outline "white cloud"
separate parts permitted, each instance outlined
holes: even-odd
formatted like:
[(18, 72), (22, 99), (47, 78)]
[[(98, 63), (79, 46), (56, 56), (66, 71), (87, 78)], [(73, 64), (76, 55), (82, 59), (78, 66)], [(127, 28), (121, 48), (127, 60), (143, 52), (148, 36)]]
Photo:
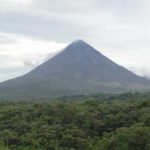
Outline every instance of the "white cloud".
[[(43, 62), (48, 56), (51, 57), (50, 55), (61, 49), (66, 46), (66, 43), (60, 43), (37, 40), (24, 36), (12, 34), (8, 34), (0, 33), (0, 43), (0, 70), (1, 76), (0, 81), (3, 81), (7, 79), (15, 77), (24, 73), (26, 73), (32, 69), (37, 65)], [(11, 41), (15, 41), (13, 42), (7, 43), (2, 39), (8, 39)]]
[(16, 6), (25, 5), (29, 5), (33, 4), (33, 0), (0, 0), (1, 7), (2, 6), (7, 6), (5, 7), (12, 6)]

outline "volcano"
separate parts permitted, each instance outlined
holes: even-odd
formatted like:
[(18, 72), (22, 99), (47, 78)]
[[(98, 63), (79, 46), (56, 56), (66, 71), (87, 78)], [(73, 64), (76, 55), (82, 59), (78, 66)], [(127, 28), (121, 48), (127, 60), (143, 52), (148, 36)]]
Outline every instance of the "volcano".
[(139, 90), (150, 89), (150, 81), (135, 74), (121, 66), (113, 62), (113, 61), (106, 57), (94, 48), (82, 40), (78, 40), (73, 42), (68, 46), (64, 50), (58, 54), (37, 67), (30, 72), (20, 77), (13, 79), (0, 83), (0, 95), (8, 96), (13, 97), (11, 96), (30, 97), (45, 97), (69, 95), (83, 94), (100, 93), (117, 93), (134, 90), (135, 91)]

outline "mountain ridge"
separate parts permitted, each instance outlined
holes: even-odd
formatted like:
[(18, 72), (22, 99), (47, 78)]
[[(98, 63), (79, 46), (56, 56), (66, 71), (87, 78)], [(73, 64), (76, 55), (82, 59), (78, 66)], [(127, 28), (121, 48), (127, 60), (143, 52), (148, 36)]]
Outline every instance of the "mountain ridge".
[(88, 94), (100, 92), (110, 93), (113, 92), (121, 92), (125, 91), (146, 89), (150, 87), (150, 81), (135, 74), (123, 67), (117, 64), (105, 56), (90, 45), (82, 40), (76, 40), (69, 45), (62, 51), (53, 57), (37, 67), (30, 72), (20, 77), (7, 81), (0, 83), (0, 93), (2, 93), (15, 96), (20, 95), (25, 95), (29, 97), (36, 96), (60, 96), (67, 95), (84, 94)]

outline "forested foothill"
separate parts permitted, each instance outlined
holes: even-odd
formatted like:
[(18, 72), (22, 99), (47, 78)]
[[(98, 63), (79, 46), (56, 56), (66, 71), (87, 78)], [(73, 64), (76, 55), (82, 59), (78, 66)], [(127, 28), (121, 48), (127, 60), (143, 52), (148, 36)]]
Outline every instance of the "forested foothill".
[(74, 96), (66, 96), (58, 98), (54, 100), (26, 102), (24, 101), (0, 101), (0, 150), (150, 150), (150, 93), (141, 94), (139, 93), (125, 93), (118, 95), (96, 94), (86, 96), (82, 95)]

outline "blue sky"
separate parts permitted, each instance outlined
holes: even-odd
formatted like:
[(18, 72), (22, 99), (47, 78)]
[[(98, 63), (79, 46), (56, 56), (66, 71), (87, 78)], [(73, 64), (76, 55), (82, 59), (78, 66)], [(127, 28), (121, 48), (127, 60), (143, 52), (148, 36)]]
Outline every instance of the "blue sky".
[(125, 66), (128, 69), (140, 75), (150, 77), (150, 66), (149, 68), (150, 60), (150, 18), (150, 0), (75, 0), (54, 0), (56, 1), (48, 0), (0, 0), (0, 82), (26, 73), (50, 57), (56, 52), (63, 49), (69, 43), (77, 39), (82, 39), (89, 43), (105, 55), (121, 65)]

